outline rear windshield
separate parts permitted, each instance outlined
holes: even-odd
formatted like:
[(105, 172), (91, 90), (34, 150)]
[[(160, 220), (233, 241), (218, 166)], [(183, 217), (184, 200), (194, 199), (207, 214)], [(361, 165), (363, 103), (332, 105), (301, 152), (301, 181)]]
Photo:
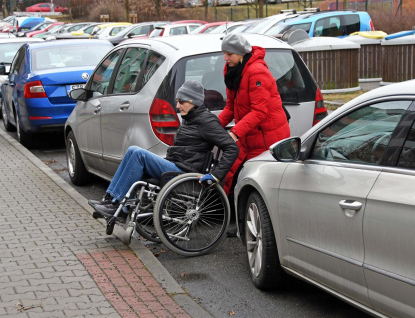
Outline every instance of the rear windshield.
[[(226, 90), (223, 73), (224, 65), (223, 54), (222, 52), (213, 53), (183, 58), (173, 68), (170, 73), (166, 78), (166, 89), (160, 91), (165, 96), (157, 96), (168, 101), (174, 105), (174, 95), (178, 88), (187, 80), (192, 79), (201, 82), (205, 89), (205, 106), (213, 111), (218, 110), (222, 110), (226, 104)], [(268, 49), (265, 58), (265, 60), (272, 74), (276, 80), (278, 89), (284, 104), (295, 104), (303, 102), (314, 101), (317, 87), (317, 85), (304, 63), (296, 52), (291, 50)], [(174, 80), (175, 86), (174, 91), (167, 89)]]
[(49, 47), (33, 50), (32, 53), (32, 70), (40, 70), (56, 68), (92, 66), (96, 66), (104, 56), (111, 48), (110, 46), (102, 45), (77, 46), (72, 45), (70, 46)]

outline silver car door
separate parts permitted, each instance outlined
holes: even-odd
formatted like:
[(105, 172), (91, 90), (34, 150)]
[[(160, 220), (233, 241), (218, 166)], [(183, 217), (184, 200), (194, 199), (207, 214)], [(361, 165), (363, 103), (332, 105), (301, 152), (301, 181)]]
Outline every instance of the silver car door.
[(110, 89), (110, 92), (102, 105), (101, 112), (101, 128), (103, 147), (103, 155), (107, 165), (106, 171), (109, 175), (113, 175), (119, 165), (126, 150), (126, 146), (128, 142), (134, 123), (134, 105), (138, 99), (138, 93), (144, 76), (143, 71), (144, 65), (148, 52), (148, 48), (136, 47), (133, 46), (126, 49), (114, 77), (114, 82)]
[[(415, 182), (415, 124), (408, 124), (409, 133), (399, 157), (397, 168), (386, 168), (380, 175), (369, 195), (363, 223), (365, 250), (364, 270), (368, 288), (370, 301), (376, 310), (392, 317), (415, 317), (415, 254), (414, 250), (415, 242), (415, 192), (414, 188)], [(411, 123), (414, 119), (415, 115), (413, 112)], [(405, 135), (400, 139), (404, 140)]]
[(103, 152), (101, 130), (101, 116), (102, 108), (108, 98), (108, 89), (114, 69), (123, 49), (112, 52), (104, 58), (100, 65), (96, 68), (89, 81), (86, 88), (92, 96), (81, 107), (76, 107), (77, 115), (77, 134), (78, 138), (77, 142), (86, 164), (98, 174), (97, 171), (101, 172), (105, 172), (105, 162), (102, 155)]
[[(285, 171), (281, 184), (278, 205), (282, 236), (286, 240), (288, 255), (284, 256), (293, 269), (320, 283), (364, 304), (369, 305), (363, 267), (364, 256), (363, 221), (367, 197), (382, 169), (381, 162), (392, 132), (400, 121), (407, 103), (399, 105), (386, 102), (367, 105), (351, 112), (327, 125), (319, 131), (309, 159), (301, 163), (290, 164)], [(389, 110), (397, 108), (396, 113)]]

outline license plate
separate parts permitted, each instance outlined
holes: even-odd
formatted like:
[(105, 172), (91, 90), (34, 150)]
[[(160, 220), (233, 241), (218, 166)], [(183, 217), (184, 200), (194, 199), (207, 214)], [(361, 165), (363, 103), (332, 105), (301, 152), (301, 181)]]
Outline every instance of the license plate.
[(72, 84), (74, 85), (70, 85), (70, 91), (81, 88), (85, 88), (85, 85), (87, 84)]

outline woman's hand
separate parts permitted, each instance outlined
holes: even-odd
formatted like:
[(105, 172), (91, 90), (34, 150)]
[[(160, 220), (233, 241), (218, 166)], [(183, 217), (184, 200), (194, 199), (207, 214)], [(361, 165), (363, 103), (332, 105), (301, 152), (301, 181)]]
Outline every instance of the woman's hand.
[(233, 132), (229, 132), (230, 135), (235, 142), (239, 139), (238, 138)]

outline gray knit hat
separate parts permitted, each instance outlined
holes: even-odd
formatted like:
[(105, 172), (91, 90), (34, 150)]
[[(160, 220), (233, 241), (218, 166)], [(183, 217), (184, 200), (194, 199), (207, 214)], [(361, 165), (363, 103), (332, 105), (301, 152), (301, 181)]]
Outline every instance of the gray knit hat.
[(176, 99), (180, 99), (195, 105), (200, 106), (204, 104), (204, 89), (200, 82), (199, 82), (195, 80), (187, 80), (178, 90), (176, 95)]
[(240, 34), (234, 33), (230, 33), (225, 36), (222, 42), (222, 51), (225, 51), (231, 53), (237, 54), (242, 56), (252, 51), (252, 48), (250, 44), (245, 37)]

